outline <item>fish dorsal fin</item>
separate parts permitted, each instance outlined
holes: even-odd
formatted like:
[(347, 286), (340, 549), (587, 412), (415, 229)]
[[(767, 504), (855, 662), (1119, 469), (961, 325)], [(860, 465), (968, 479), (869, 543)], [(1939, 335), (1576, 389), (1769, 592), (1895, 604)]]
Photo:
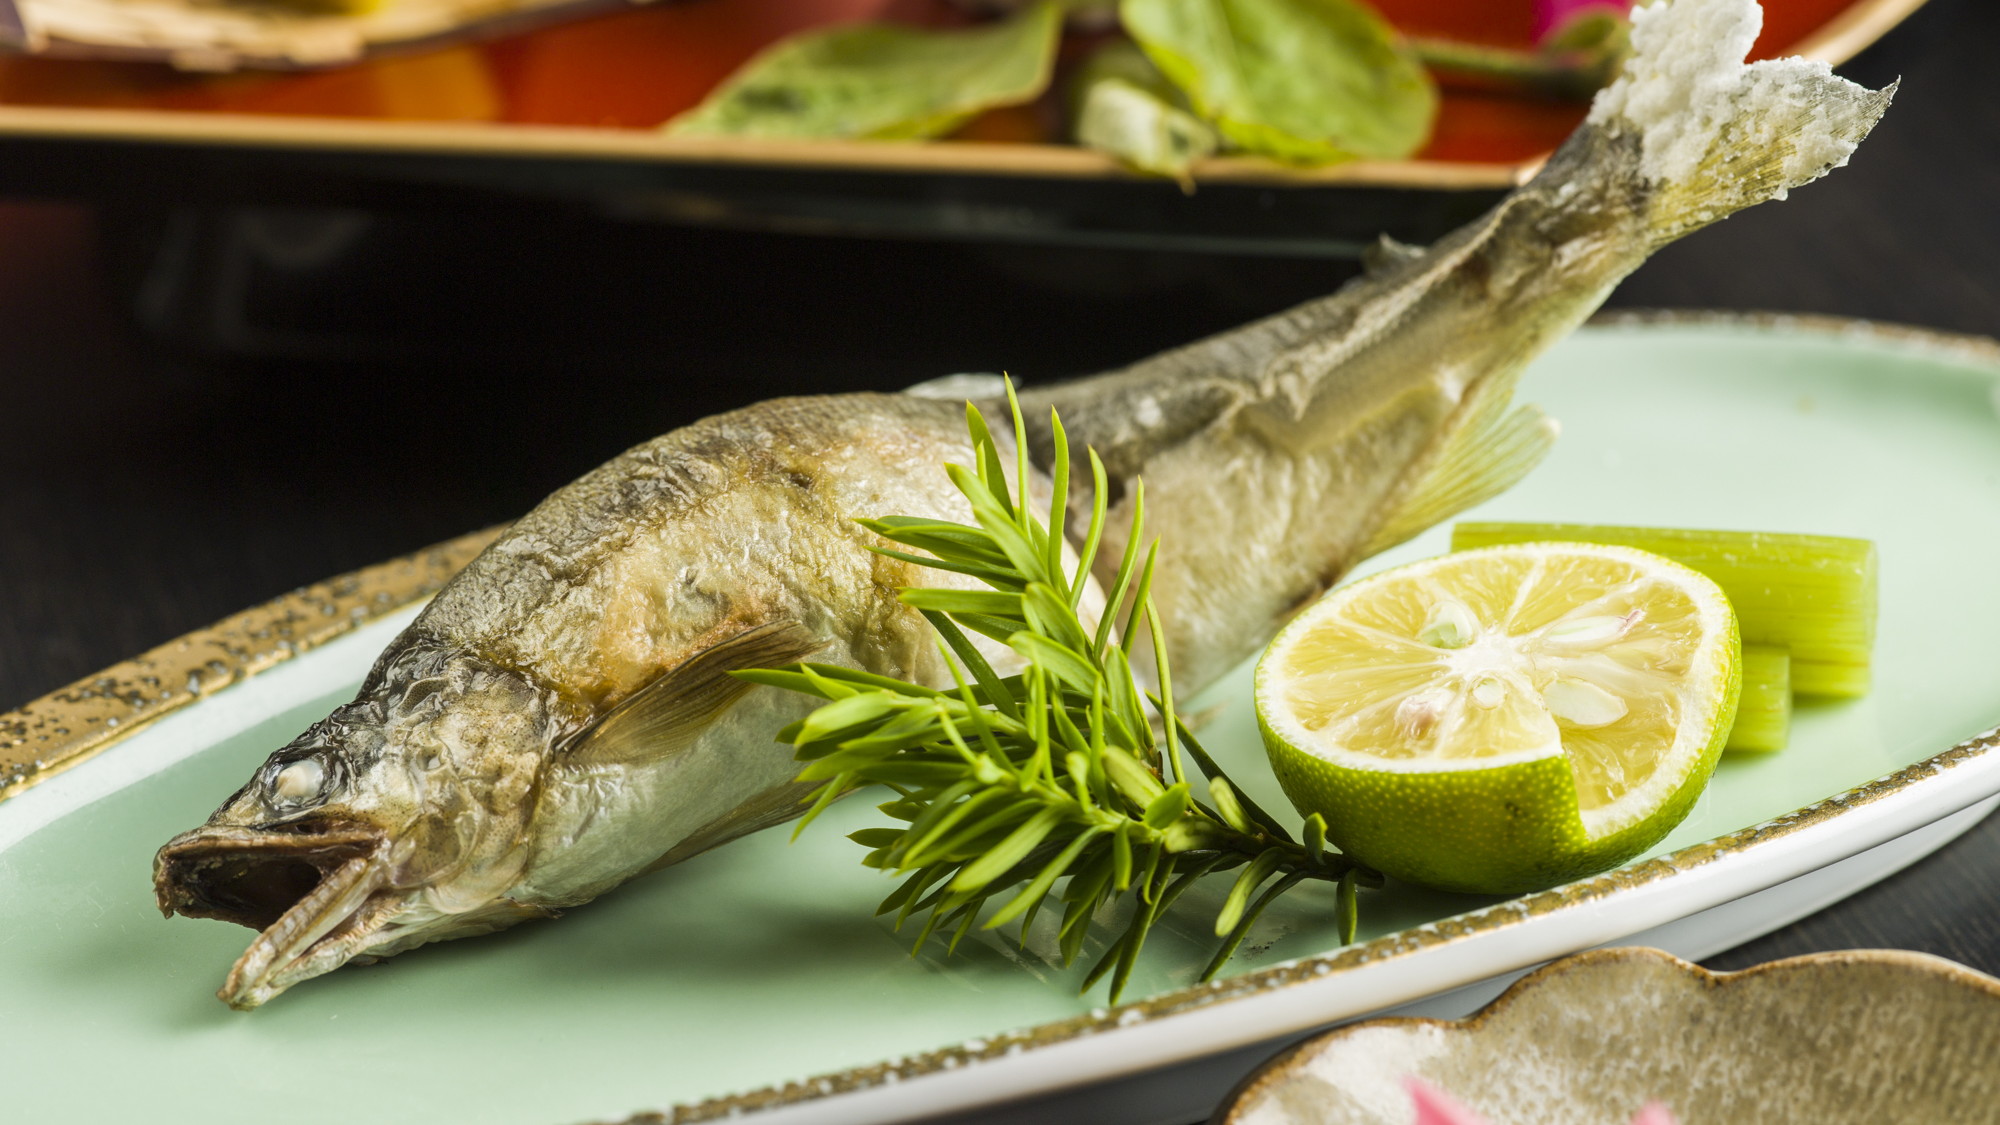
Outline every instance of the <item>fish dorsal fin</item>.
[(1376, 241), (1364, 248), (1361, 254), (1361, 261), (1365, 272), (1370, 275), (1378, 275), (1393, 267), (1422, 256), (1425, 252), (1424, 248), (1401, 242), (1383, 233)]
[(901, 393), (909, 396), (956, 401), (960, 400), (1004, 397), (1006, 392), (1006, 376), (994, 373), (956, 373), (933, 378), (905, 388)]
[(1549, 451), (1560, 429), (1556, 422), (1531, 405), (1508, 409), (1515, 378), (1492, 381), (1475, 392), (1478, 398), (1462, 407), (1472, 414), (1445, 442), (1422, 477), (1393, 501), (1395, 507), (1367, 543), (1359, 557), (1369, 557), (1407, 540), (1454, 515), (1503, 492), (1527, 474)]
[(666, 671), (612, 709), (570, 743), (563, 757), (568, 762), (581, 765), (619, 764), (653, 760), (682, 750), (754, 685), (727, 674), (731, 671), (796, 663), (824, 646), (796, 622), (784, 621), (748, 628), (700, 651)]

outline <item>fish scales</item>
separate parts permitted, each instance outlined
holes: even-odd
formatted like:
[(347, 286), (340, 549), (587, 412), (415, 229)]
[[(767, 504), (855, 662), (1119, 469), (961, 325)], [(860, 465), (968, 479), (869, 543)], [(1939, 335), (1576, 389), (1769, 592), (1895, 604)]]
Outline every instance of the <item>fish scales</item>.
[[(970, 458), (960, 404), (929, 397), (925, 394), (781, 398), (697, 423), (638, 447), (548, 498), (455, 578), (382, 656), (355, 698), (271, 756), (206, 823), (167, 842), (155, 860), (155, 890), (163, 911), (243, 923), (261, 931), (222, 985), (223, 1000), (246, 1009), (345, 963), (493, 930), (578, 905), (638, 874), (800, 813), (797, 765), (773, 734), (808, 708), (804, 698), (738, 681), (729, 671), (811, 658), (938, 685), (949, 676), (925, 621), (895, 597), (900, 586), (970, 583), (875, 554), (857, 517), (911, 515), (966, 521), (971, 514), (941, 468)], [(1047, 497), (1056, 409), (1075, 448), (1103, 456), (1115, 497), (1099, 564), (1107, 575), (1123, 551), (1143, 479), (1147, 528), (1162, 544), (1155, 586), (1177, 687), (1191, 693), (1258, 648), (1290, 614), (1360, 561), (1504, 489), (1536, 465), (1556, 435), (1553, 422), (1510, 398), (1526, 362), (1583, 320), (1616, 282), (1660, 245), (1841, 165), (1890, 100), (1799, 59), (1743, 65), (1761, 15), (1753, 0), (1679, 0), (1635, 13), (1632, 57), (1586, 121), (1530, 184), (1426, 251), (1383, 243), (1365, 276), (1332, 296), (1107, 374), (1025, 393), (1034, 493)]]

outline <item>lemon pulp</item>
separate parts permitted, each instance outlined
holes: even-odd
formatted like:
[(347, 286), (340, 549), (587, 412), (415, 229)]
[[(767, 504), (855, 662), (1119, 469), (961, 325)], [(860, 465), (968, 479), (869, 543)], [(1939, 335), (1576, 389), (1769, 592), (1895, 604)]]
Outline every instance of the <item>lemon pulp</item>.
[(1620, 862), (1655, 842), (1683, 817), (1710, 772), (1733, 717), (1739, 660), (1735, 622), (1728, 601), (1711, 580), (1668, 560), (1633, 549), (1582, 544), (1528, 544), (1460, 553), (1403, 567), (1336, 591), (1305, 612), (1276, 639), (1257, 668), (1257, 705), (1275, 770), (1301, 811), (1322, 813), (1335, 844), (1393, 876), (1450, 889), (1512, 891), (1547, 885)]

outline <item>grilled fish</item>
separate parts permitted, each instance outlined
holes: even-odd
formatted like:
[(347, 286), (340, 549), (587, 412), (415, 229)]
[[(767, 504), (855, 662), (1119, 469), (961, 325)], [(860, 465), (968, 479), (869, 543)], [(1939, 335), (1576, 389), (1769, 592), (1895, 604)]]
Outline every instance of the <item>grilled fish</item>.
[[(790, 751), (772, 735), (810, 705), (802, 698), (738, 681), (729, 671), (812, 658), (930, 683), (947, 680), (925, 623), (895, 593), (939, 576), (876, 554), (855, 517), (904, 514), (970, 519), (940, 465), (969, 457), (960, 402), (931, 393), (783, 398), (705, 420), (637, 447), (549, 497), (457, 576), (381, 656), (355, 698), (274, 753), (205, 824), (166, 843), (155, 862), (162, 911), (242, 923), (261, 931), (222, 985), (222, 999), (245, 1009), (355, 958), (382, 958), (428, 942), (480, 934), (581, 904), (632, 877), (802, 812)], [(1423, 252), (1384, 242), (1364, 276), (1332, 296), (1121, 370), (1026, 393), (1034, 465), (1053, 458), (1047, 411), (1060, 410), (1072, 442), (1102, 454), (1117, 490), (1144, 474), (1149, 524), (1163, 546), (1155, 588), (1178, 685), (1195, 691), (1257, 649), (1286, 618), (1358, 562), (1511, 485), (1546, 453), (1555, 424), (1509, 398), (1526, 362), (1585, 319), (1617, 281), (1663, 244), (1843, 164), (1890, 101), (1799, 60), (1742, 65), (1762, 17), (1753, 0), (1677, 0), (1636, 14), (1633, 59), (1540, 174), (1476, 221)], [(1118, 559), (1131, 495), (1115, 503), (1103, 560)]]

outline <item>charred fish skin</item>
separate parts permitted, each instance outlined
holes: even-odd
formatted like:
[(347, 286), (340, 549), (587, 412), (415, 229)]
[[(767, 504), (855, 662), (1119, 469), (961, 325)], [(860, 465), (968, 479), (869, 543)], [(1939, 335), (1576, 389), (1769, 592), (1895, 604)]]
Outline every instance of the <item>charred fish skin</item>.
[[(790, 749), (771, 736), (810, 705), (802, 698), (748, 686), (728, 672), (809, 658), (935, 684), (949, 678), (925, 621), (897, 600), (897, 589), (941, 576), (877, 554), (855, 518), (896, 514), (970, 518), (939, 466), (969, 458), (961, 405), (913, 394), (780, 399), (705, 420), (639, 446), (548, 498), (456, 577), (382, 657), (357, 698), (271, 757), (207, 823), (168, 842), (155, 861), (156, 893), (163, 911), (241, 922), (261, 931), (222, 987), (223, 999), (246, 1009), (343, 963), (497, 929), (580, 904), (636, 875), (802, 812)], [(1291, 612), (1358, 562), (1513, 484), (1548, 450), (1554, 423), (1510, 398), (1524, 364), (1588, 315), (1613, 285), (1662, 243), (1825, 173), (1863, 138), (1889, 100), (1803, 62), (1740, 64), (1758, 28), (1752, 0), (1678, 0), (1637, 13), (1629, 68), (1540, 175), (1479, 220), (1421, 253), (1388, 246), (1371, 273), (1331, 297), (1106, 375), (1032, 391), (1024, 397), (1034, 455), (1046, 467), (1052, 452), (1047, 410), (1060, 409), (1075, 446), (1098, 449), (1122, 491), (1099, 558), (1118, 559), (1143, 474), (1148, 528), (1163, 544), (1155, 582), (1178, 686), (1194, 691), (1256, 649)]]
[[(934, 683), (949, 680), (926, 623), (895, 594), (925, 579), (917, 568), (868, 550), (876, 540), (853, 520), (864, 512), (920, 512), (967, 520), (971, 514), (937, 467), (971, 457), (961, 405), (885, 394), (775, 400), (696, 424), (639, 447), (553, 496), (474, 562), (411, 627), (559, 688), (584, 726), (559, 737), (544, 772), (529, 863), (514, 897), (554, 906), (578, 905), (667, 857), (678, 859), (799, 812), (795, 762), (771, 736), (810, 707), (774, 692), (751, 692), (727, 671), (810, 658)], [(634, 708), (650, 708), (644, 729), (629, 731)]]

